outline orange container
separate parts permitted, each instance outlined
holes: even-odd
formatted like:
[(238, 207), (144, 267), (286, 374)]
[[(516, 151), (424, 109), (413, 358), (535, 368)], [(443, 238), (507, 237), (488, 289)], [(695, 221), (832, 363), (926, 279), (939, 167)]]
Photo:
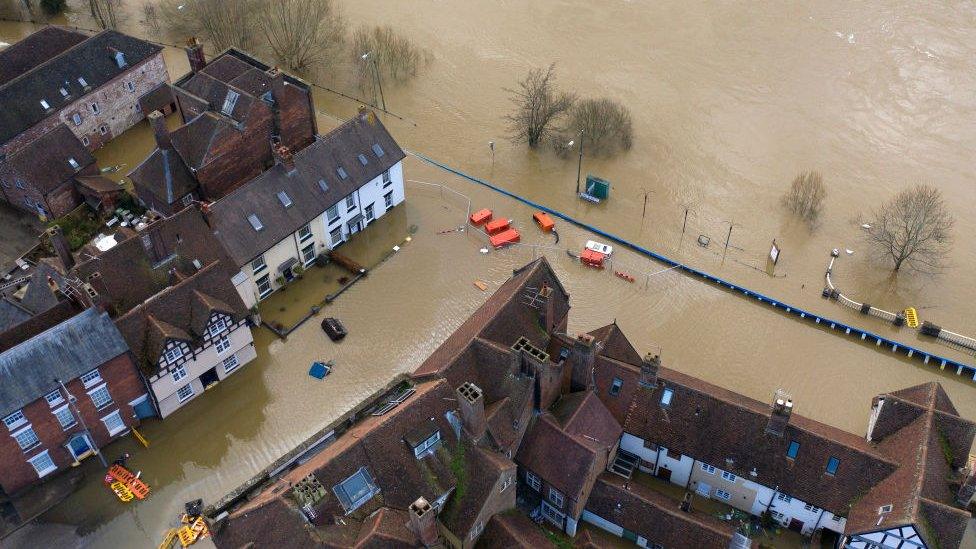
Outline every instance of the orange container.
[(510, 224), (508, 220), (504, 219), (497, 219), (489, 222), (485, 225), (485, 229), (489, 235), (497, 234), (510, 228)]
[(586, 265), (598, 268), (603, 268), (603, 262), (605, 257), (602, 253), (587, 249), (584, 249), (581, 254), (580, 258), (582, 263)]
[(520, 234), (514, 229), (509, 229), (490, 237), (490, 243), (496, 249), (504, 246), (510, 244), (520, 241)]
[(534, 220), (543, 232), (551, 232), (554, 227), (554, 223), (551, 217), (547, 213), (543, 212), (536, 212), (533, 216)]
[(474, 225), (480, 225), (490, 220), (492, 216), (492, 211), (489, 209), (482, 209), (470, 215), (470, 222)]

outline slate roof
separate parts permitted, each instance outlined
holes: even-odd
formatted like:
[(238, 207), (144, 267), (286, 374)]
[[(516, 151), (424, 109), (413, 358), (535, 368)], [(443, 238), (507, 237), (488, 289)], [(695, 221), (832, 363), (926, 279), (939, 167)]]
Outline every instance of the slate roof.
[(659, 544), (665, 547), (690, 547), (689, 542), (694, 541), (694, 547), (704, 549), (725, 549), (729, 547), (734, 533), (732, 526), (709, 515), (698, 512), (687, 513), (679, 510), (679, 502), (636, 482), (627, 480), (611, 473), (603, 472), (594, 486), (586, 505), (587, 510), (647, 539), (649, 544)]
[(4, 297), (0, 299), (0, 332), (4, 331), (30, 318), (33, 313), (9, 297)]
[(517, 548), (532, 549), (554, 547), (550, 540), (546, 537), (541, 528), (535, 524), (524, 514), (517, 512), (509, 512), (495, 515), (486, 526), (484, 532), (477, 542), (476, 547), (485, 549), (494, 548)]
[[(601, 355), (596, 360), (595, 374), (597, 393), (626, 432), (767, 486), (778, 486), (781, 492), (843, 516), (860, 495), (894, 471), (897, 463), (879, 452), (863, 438), (801, 416), (794, 411), (782, 438), (765, 432), (771, 412), (769, 405), (665, 367), (660, 367), (658, 388), (646, 388), (639, 385), (639, 365), (620, 362)], [(785, 457), (788, 446), (795, 439), (801, 446), (796, 460)], [(839, 458), (840, 465), (835, 475), (827, 474), (825, 468), (830, 457)], [(659, 402), (665, 388), (674, 391), (670, 406), (662, 407)], [(618, 395), (608, 395), (614, 377), (624, 382)]]
[[(5, 107), (0, 112), (0, 143), (5, 142), (51, 115), (39, 104), (43, 98), (56, 111), (88, 93), (77, 80), (83, 77), (93, 91), (161, 51), (162, 47), (112, 30), (106, 30), (65, 50), (14, 79), (0, 86), (0, 103)], [(119, 68), (114, 57), (115, 52), (123, 52), (127, 66)], [(63, 86), (69, 91), (69, 98), (63, 98), (59, 90)]]
[(65, 382), (71, 380), (125, 353), (128, 347), (108, 315), (93, 309), (89, 309), (68, 320), (0, 354), (0, 418), (43, 396), (56, 388), (55, 377)]
[[(875, 401), (880, 410), (871, 433), (872, 440), (877, 441), (879, 450), (901, 465), (895, 472), (869, 491), (852, 509), (846, 525), (847, 533), (864, 533), (912, 524), (932, 547), (955, 548), (960, 546), (970, 515), (967, 511), (955, 507), (955, 495), (947, 480), (956, 477), (954, 469), (965, 465), (976, 431), (976, 424), (959, 417), (941, 386), (934, 381), (876, 397)], [(891, 504), (892, 511), (880, 514), (879, 507)]]
[[(6, 159), (7, 167), (19, 175), (20, 179), (43, 194), (52, 191), (95, 162), (95, 158), (63, 122), (51, 130), (30, 142)], [(72, 157), (78, 164), (78, 168), (72, 167), (68, 162)]]
[[(406, 156), (373, 112), (356, 116), (295, 154), (294, 159), (296, 170), (290, 176), (282, 165), (277, 164), (214, 203), (211, 208), (210, 221), (215, 234), (229, 252), (238, 266), (243, 266), (362, 186), (380, 175)], [(286, 192), (294, 204), (286, 209), (276, 196), (280, 192)], [(258, 232), (249, 224), (248, 217), (253, 214), (259, 218), (264, 228)], [(380, 144), (385, 154), (379, 158), (372, 149), (372, 144)], [(356, 157), (362, 153), (370, 160), (364, 167)], [(343, 180), (336, 173), (341, 165), (349, 176)], [(328, 190), (323, 192), (319, 184), (321, 178), (328, 184)]]
[[(164, 202), (168, 205), (173, 204), (197, 188), (198, 182), (176, 150), (170, 147), (165, 148), (157, 148), (128, 175), (133, 181), (142, 198), (151, 207), (154, 198)], [(148, 191), (152, 197), (141, 196)]]
[(29, 71), (77, 44), (89, 38), (87, 34), (63, 27), (57, 26), (46, 26), (10, 46), (0, 50), (0, 85), (9, 81)]

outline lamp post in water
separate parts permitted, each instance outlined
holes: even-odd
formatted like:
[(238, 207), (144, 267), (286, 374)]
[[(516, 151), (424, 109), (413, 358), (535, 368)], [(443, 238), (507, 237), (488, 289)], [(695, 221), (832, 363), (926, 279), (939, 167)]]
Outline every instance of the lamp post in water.
[(579, 151), (577, 176), (576, 185), (576, 195), (579, 196), (580, 192), (581, 167), (583, 155), (584, 137), (584, 132), (581, 128), (579, 132), (580, 138)]
[[(361, 55), (361, 59), (366, 62), (372, 64), (373, 72), (376, 86), (378, 90), (382, 104), (382, 111), (386, 111), (385, 99), (382, 88), (380, 76), (376, 62), (375, 57), (371, 55), (373, 52), (367, 52)], [(375, 99), (375, 90), (374, 93), (374, 107), (376, 102)]]

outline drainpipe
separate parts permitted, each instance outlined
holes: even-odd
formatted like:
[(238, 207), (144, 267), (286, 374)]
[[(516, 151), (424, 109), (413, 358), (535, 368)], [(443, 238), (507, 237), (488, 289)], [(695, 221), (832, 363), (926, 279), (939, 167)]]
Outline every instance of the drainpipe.
[(76, 403), (76, 399), (68, 390), (64, 383), (56, 377), (54, 380), (61, 386), (67, 396), (68, 402), (80, 421), (86, 435), (92, 444), (94, 453), (99, 456), (101, 462), (104, 467), (108, 468), (108, 463), (95, 442), (93, 437), (82, 415), (78, 409)]
[(773, 503), (777, 496), (779, 492), (778, 491), (778, 485), (774, 486), (774, 490), (770, 500), (768, 504), (766, 504), (765, 512), (768, 513), (772, 507)]
[(655, 445), (657, 446), (656, 456), (654, 464), (653, 474), (656, 476), (658, 470), (660, 458), (661, 448), (659, 445)]
[(825, 509), (821, 509), (820, 515), (819, 515), (817, 520), (813, 529), (813, 533), (815, 533), (820, 527), (821, 522), (823, 517), (825, 513)]
[(697, 464), (697, 460), (693, 458), (693, 461), (689, 474), (688, 482), (687, 480), (685, 487), (685, 490), (688, 491), (690, 486), (694, 469)]

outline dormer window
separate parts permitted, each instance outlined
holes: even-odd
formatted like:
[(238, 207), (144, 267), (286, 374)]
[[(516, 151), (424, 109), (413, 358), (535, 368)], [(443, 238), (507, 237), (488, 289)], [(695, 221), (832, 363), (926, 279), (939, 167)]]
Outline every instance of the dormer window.
[(44, 99), (43, 99), (41, 100), (40, 101), (40, 105), (41, 105), (43, 109), (47, 110), (51, 108), (48, 102)]
[(433, 433), (426, 439), (420, 442), (417, 446), (413, 447), (415, 457), (419, 459), (426, 455), (430, 451), (436, 448), (441, 440), (441, 435), (439, 430)]
[(172, 348), (167, 350), (164, 354), (165, 359), (168, 364), (171, 364), (177, 361), (183, 357), (183, 352), (181, 347), (178, 344)]
[(239, 98), (239, 94), (232, 90), (228, 90), (222, 107), (221, 112), (225, 115), (229, 116), (232, 114), (237, 101)]
[(123, 52), (117, 51), (114, 55), (115, 62), (119, 68), (124, 68), (127, 64), (125, 56)]
[(212, 323), (208, 330), (211, 336), (215, 337), (224, 332), (227, 328), (226, 318), (222, 316), (218, 316)]
[(887, 505), (880, 506), (878, 509), (878, 514), (884, 514), (892, 512), (893, 508), (893, 504), (885, 504)]
[(73, 157), (69, 157), (67, 160), (68, 163), (72, 168), (77, 169), (81, 166), (80, 165)]

